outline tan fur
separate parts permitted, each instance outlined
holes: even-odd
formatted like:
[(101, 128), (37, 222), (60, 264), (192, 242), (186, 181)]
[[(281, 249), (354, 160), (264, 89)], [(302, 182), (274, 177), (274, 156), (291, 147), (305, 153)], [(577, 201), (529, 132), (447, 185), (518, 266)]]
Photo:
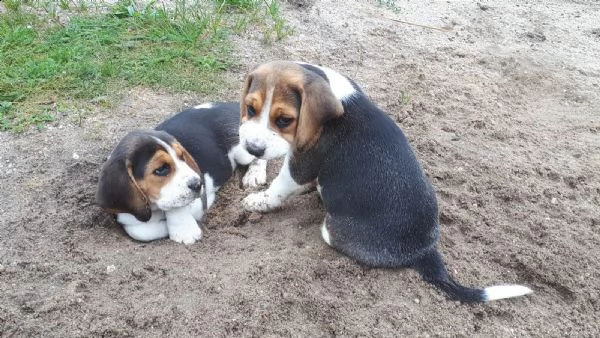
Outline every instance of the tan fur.
[(172, 144), (171, 145), (175, 151), (177, 156), (185, 162), (187, 163), (190, 168), (200, 175), (201, 175), (201, 170), (196, 162), (186, 149), (180, 144), (176, 142)]
[[(247, 75), (242, 92), (241, 105), (241, 119), (243, 123), (250, 119), (247, 114), (247, 106), (252, 106), (257, 113), (252, 119), (259, 119), (267, 93), (273, 91), (273, 97), (271, 109), (269, 113), (269, 127), (279, 133), (282, 137), (295, 146), (296, 151), (304, 151), (314, 146), (320, 137), (325, 122), (340, 117), (343, 113), (343, 108), (340, 101), (335, 96), (326, 80), (306, 70), (294, 62), (277, 61), (260, 65)], [(281, 116), (294, 119), (289, 126), (282, 129), (278, 128), (275, 122)]]
[(343, 113), (343, 107), (340, 101), (334, 95), (329, 85), (325, 80), (314, 74), (312, 81), (305, 80), (301, 88), (302, 102), (298, 126), (294, 140), (295, 144), (297, 150), (302, 151), (312, 148), (318, 140), (323, 130), (323, 124), (332, 119), (339, 118)]
[[(143, 179), (135, 181), (131, 175), (131, 177), (135, 185), (136, 185), (143, 195), (147, 196), (147, 200), (154, 202), (159, 198), (160, 192), (165, 185), (169, 183), (175, 173), (175, 163), (171, 156), (164, 150), (160, 149), (153, 155), (146, 166)], [(171, 169), (168, 175), (163, 177), (155, 175), (153, 172), (165, 164), (169, 165)]]

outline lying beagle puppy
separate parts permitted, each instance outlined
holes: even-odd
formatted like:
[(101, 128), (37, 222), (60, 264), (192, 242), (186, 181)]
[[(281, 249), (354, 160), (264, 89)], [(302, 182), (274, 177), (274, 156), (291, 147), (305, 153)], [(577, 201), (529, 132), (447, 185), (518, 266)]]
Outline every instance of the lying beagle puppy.
[(216, 192), (231, 176), (237, 165), (250, 165), (243, 181), (244, 186), (256, 186), (266, 183), (266, 160), (257, 160), (239, 145), (238, 129), (239, 125), (239, 102), (205, 104), (182, 111), (158, 125), (155, 130), (139, 130), (128, 133), (115, 148), (101, 170), (97, 194), (98, 204), (107, 211), (117, 215), (117, 220), (131, 237), (140, 241), (150, 241), (167, 237), (177, 242), (192, 244), (201, 238), (202, 232), (197, 223), (214, 201)]
[(410, 267), (420, 272), (424, 279), (457, 300), (469, 302), (481, 302), (524, 295), (532, 292), (529, 288), (518, 285), (501, 285), (482, 289), (465, 287), (455, 282), (448, 273), (436, 245), (439, 236), (438, 211), (436, 196), (406, 138), (399, 127), (367, 97), (355, 82), (328, 68), (302, 63), (279, 61), (259, 65), (246, 76), (241, 101), (240, 143), (252, 154), (259, 158), (268, 159), (285, 153), (286, 157), (280, 172), (266, 191), (251, 194), (242, 201), (248, 210), (264, 212), (280, 207), (286, 198), (302, 191), (316, 183), (327, 212), (321, 230), (324, 241), (333, 248), (368, 266), (389, 268)]

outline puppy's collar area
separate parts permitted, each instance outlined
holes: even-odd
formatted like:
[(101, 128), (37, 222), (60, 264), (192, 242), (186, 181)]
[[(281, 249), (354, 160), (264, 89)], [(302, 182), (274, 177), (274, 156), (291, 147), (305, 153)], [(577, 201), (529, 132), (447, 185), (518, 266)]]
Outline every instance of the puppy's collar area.
[(206, 185), (206, 181), (203, 174), (200, 174), (200, 186), (201, 184), (200, 193), (200, 197), (202, 204), (203, 215), (205, 210), (207, 210), (207, 198)]

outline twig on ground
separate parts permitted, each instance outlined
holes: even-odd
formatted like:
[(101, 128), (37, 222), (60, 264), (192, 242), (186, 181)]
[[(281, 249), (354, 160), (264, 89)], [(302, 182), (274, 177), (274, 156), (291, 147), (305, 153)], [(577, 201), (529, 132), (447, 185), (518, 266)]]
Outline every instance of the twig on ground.
[(383, 18), (385, 19), (396, 22), (413, 26), (429, 29), (445, 32), (449, 32), (453, 30), (450, 28), (442, 28), (425, 25), (400, 20), (391, 18)]

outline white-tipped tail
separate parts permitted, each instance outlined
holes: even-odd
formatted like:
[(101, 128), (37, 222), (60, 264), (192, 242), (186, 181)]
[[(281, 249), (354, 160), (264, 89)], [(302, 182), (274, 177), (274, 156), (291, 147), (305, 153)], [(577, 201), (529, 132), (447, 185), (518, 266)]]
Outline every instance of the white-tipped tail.
[(509, 285), (500, 285), (496, 286), (488, 287), (484, 289), (484, 293), (485, 301), (491, 301), (500, 299), (516, 297), (525, 295), (529, 294), (533, 292), (530, 288), (524, 286), (513, 284)]
[(321, 232), (323, 240), (330, 246), (331, 246), (331, 242), (329, 233), (326, 227), (326, 220), (324, 220), (321, 228)]

